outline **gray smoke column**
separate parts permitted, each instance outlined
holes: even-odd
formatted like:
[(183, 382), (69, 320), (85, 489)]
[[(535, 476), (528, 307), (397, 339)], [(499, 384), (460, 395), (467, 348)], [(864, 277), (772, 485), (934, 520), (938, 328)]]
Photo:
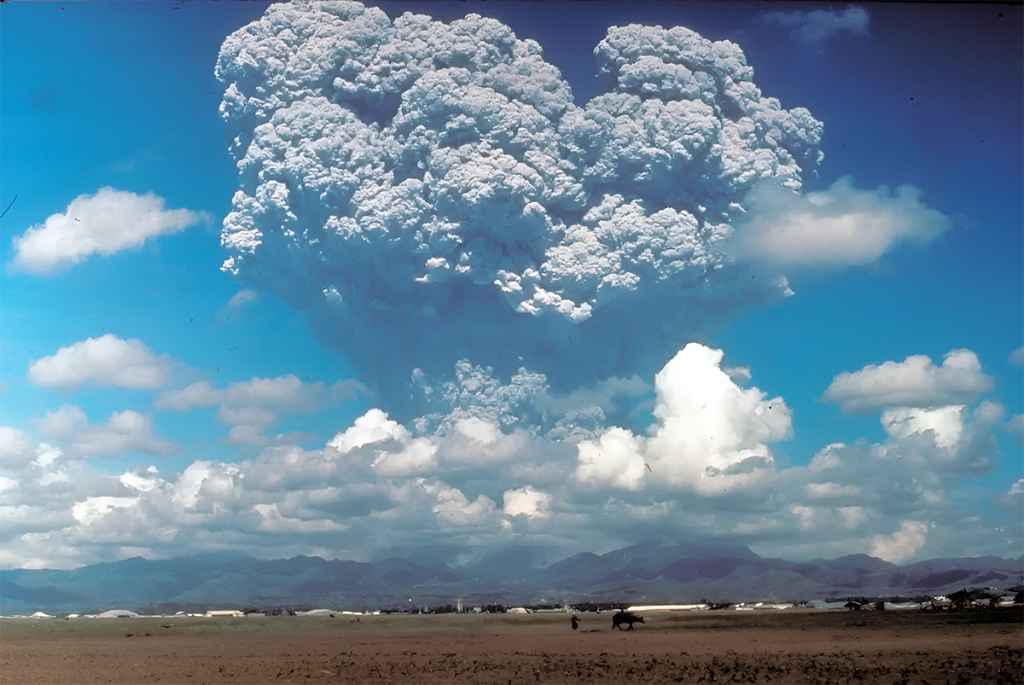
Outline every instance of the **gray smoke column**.
[(607, 91), (582, 107), (574, 106), (569, 86), (533, 40), (520, 40), (501, 22), (472, 14), (449, 25), (408, 13), (392, 21), (381, 10), (350, 2), (272, 4), (263, 17), (225, 39), (215, 73), (227, 86), (221, 109), (238, 163), (239, 187), (224, 225), (225, 269), (249, 286), (276, 293), (308, 316), (318, 337), (346, 353), (391, 403), (409, 398), (411, 371), (447, 375), (463, 357), (508, 377), (521, 367), (545, 374), (554, 391), (618, 375), (652, 376), (693, 334), (740, 307), (772, 303), (787, 293), (784, 279), (758, 278), (726, 256), (724, 248), (751, 186), (765, 177), (798, 191), (820, 160), (821, 124), (804, 109), (783, 110), (776, 99), (763, 97), (738, 45), (706, 40), (687, 28), (613, 27), (594, 51)]

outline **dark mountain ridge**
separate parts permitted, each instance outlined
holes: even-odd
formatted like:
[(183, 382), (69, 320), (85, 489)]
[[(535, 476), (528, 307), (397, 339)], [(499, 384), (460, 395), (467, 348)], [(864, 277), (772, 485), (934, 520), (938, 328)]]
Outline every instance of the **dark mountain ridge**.
[(465, 605), (603, 602), (648, 603), (687, 603), (705, 599), (718, 602), (801, 601), (852, 596), (912, 596), (945, 594), (964, 588), (992, 586), (1003, 590), (1024, 584), (1024, 559), (989, 557), (928, 560), (900, 566), (863, 554), (801, 562), (760, 558), (746, 547), (733, 545), (663, 543), (654, 539), (602, 554), (581, 553), (548, 564), (545, 549), (509, 547), (474, 556), (467, 550), (451, 546), (410, 550), (384, 549), (368, 562), (307, 557), (267, 560), (230, 552), (205, 553), (163, 560), (149, 560), (139, 557), (64, 570), (0, 570), (0, 614), (28, 614), (40, 610), (51, 614), (176, 606), (216, 608), (316, 606), (351, 610), (424, 607), (454, 604), (460, 597)]

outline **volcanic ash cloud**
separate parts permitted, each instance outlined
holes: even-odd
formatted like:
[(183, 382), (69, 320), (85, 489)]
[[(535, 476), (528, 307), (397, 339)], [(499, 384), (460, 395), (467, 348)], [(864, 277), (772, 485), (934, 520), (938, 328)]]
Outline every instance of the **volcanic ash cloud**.
[(225, 269), (253, 288), (276, 293), (309, 317), (318, 335), (359, 363), (387, 400), (402, 401), (412, 369), (445, 374), (463, 357), (510, 377), (521, 365), (545, 374), (556, 391), (617, 375), (651, 376), (694, 333), (742, 306), (774, 302), (787, 292), (784, 280), (750, 279), (722, 249), (754, 183), (767, 178), (798, 192), (819, 161), (820, 124), (804, 109), (784, 110), (775, 98), (763, 97), (738, 45), (711, 41), (685, 28), (612, 27), (594, 51), (607, 91), (582, 107), (573, 104), (570, 88), (533, 40), (520, 40), (501, 22), (472, 14), (449, 25), (408, 13), (392, 21), (381, 10), (352, 3), (273, 4), (262, 18), (225, 39), (215, 73), (227, 86), (221, 109), (238, 163), (239, 187), (224, 225)]

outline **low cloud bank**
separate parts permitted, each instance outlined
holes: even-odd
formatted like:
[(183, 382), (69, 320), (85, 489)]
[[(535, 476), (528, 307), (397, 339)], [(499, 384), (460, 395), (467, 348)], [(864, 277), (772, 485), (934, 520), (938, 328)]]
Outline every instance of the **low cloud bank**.
[[(404, 424), (377, 407), (368, 410), (319, 448), (307, 450), (285, 440), (270, 442), (238, 464), (199, 458), (179, 471), (156, 464), (131, 467), (113, 476), (92, 466), (93, 456), (130, 450), (162, 456), (171, 446), (153, 435), (149, 417), (129, 411), (113, 414), (105, 424), (91, 425), (79, 408), (69, 404), (35, 422), (46, 443), (11, 427), (0, 431), (0, 512), (4, 517), (0, 563), (6, 567), (71, 566), (119, 557), (123, 549), (151, 556), (174, 556), (199, 546), (281, 555), (310, 554), (369, 558), (376, 549), (442, 540), (491, 550), (508, 544), (532, 544), (565, 552), (593, 551), (587, 540), (602, 539), (609, 547), (652, 537), (683, 539), (713, 535), (723, 543), (747, 544), (759, 553), (796, 559), (863, 552), (894, 561), (1000, 551), (1012, 557), (1010, 528), (988, 528), (958, 501), (960, 481), (990, 472), (999, 461), (993, 429), (1002, 429), (1004, 409), (993, 402), (935, 407), (885, 406), (880, 418), (886, 440), (828, 444), (805, 466), (778, 468), (771, 447), (793, 434), (791, 412), (784, 400), (749, 384), (757, 370), (724, 369), (722, 351), (692, 343), (681, 349), (649, 383), (614, 379), (564, 396), (551, 390), (543, 376), (524, 372), (503, 380), (492, 370), (461, 363), (451, 381), (420, 380), (432, 411)], [(162, 395), (163, 409), (215, 410), (257, 402), (276, 417), (320, 405), (335, 386), (294, 384), (285, 377)], [(1020, 497), (1020, 484), (1012, 484), (992, 506), (1007, 513)], [(639, 407), (648, 406), (653, 423), (645, 433), (633, 428)]]

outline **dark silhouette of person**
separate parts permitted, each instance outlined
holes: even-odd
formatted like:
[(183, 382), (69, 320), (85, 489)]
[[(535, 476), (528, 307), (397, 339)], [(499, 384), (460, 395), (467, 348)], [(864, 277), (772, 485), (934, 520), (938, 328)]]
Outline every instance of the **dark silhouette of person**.
[(579, 621), (578, 617), (574, 614), (571, 618), (571, 623), (573, 631), (578, 629)]

